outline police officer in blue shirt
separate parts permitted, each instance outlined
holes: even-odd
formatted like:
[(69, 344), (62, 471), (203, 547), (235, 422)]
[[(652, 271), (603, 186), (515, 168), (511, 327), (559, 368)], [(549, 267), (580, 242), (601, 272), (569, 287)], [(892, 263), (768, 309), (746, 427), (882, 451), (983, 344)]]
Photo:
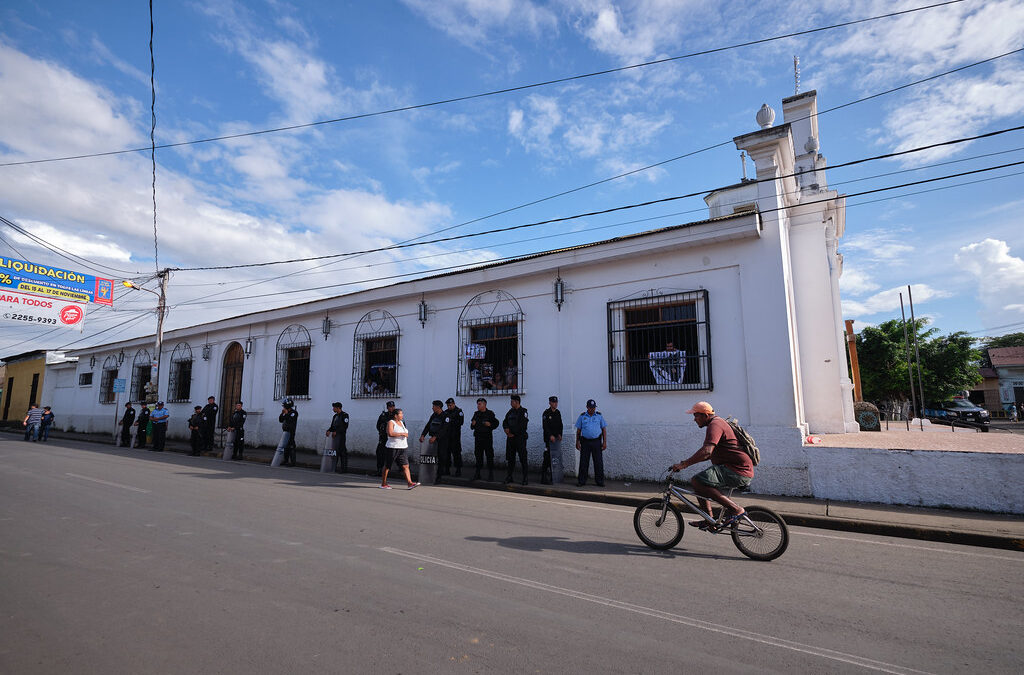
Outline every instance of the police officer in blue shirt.
[(164, 449), (166, 433), (169, 417), (169, 410), (164, 407), (164, 402), (159, 401), (150, 415), (150, 419), (153, 425), (153, 451), (162, 452)]
[(575, 423), (576, 433), (576, 448), (580, 453), (580, 466), (577, 485), (581, 487), (586, 484), (591, 457), (593, 456), (595, 485), (604, 487), (603, 452), (606, 448), (607, 425), (601, 413), (596, 410), (596, 401), (590, 398), (586, 404), (586, 411), (580, 414)]

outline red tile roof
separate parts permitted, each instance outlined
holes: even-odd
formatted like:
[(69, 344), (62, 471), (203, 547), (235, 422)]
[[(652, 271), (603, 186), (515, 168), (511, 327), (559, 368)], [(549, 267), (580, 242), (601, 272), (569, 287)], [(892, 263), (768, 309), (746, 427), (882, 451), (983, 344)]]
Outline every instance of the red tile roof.
[(1024, 347), (1006, 347), (1002, 348), (992, 348), (988, 350), (989, 356), (992, 363), (993, 367), (1024, 366)]

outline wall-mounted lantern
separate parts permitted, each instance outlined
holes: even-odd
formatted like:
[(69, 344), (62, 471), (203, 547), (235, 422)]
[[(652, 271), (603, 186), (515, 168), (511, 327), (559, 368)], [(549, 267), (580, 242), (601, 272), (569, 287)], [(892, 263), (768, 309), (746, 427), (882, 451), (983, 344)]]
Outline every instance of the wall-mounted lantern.
[(565, 284), (560, 276), (554, 281), (554, 300), (559, 312), (562, 305), (565, 301)]
[(427, 322), (428, 310), (428, 306), (424, 299), (421, 299), (418, 308), (418, 318), (421, 324), (421, 327), (425, 328), (425, 323)]
[(121, 349), (118, 355), (117, 360), (119, 366), (122, 365), (125, 359), (125, 354), (123, 349)]
[(91, 355), (89, 363), (90, 364), (90, 368), (94, 368), (96, 363), (96, 357), (95, 355)]
[(207, 362), (210, 359), (212, 350), (212, 345), (208, 343), (202, 346), (202, 359)]
[(245, 357), (248, 359), (252, 352), (253, 342), (252, 337), (247, 337), (245, 342), (244, 349)]
[(331, 331), (331, 322), (328, 314), (323, 320), (322, 325), (322, 331), (325, 341), (327, 340), (329, 335)]

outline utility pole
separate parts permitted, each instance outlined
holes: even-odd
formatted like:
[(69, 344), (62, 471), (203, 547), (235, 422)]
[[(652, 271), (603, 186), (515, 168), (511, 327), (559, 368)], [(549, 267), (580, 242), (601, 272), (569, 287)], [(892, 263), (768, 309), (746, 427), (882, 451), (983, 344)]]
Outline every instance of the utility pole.
[(134, 290), (144, 290), (158, 296), (157, 315), (157, 323), (155, 343), (155, 353), (151, 364), (150, 381), (146, 387), (146, 395), (147, 403), (155, 403), (159, 398), (159, 368), (163, 338), (163, 323), (166, 312), (166, 292), (171, 270), (168, 268), (157, 272), (157, 276), (160, 280), (160, 288), (159, 292), (139, 286), (130, 280), (123, 281), (121, 285)]
[(853, 331), (853, 326), (854, 320), (846, 320), (846, 337), (849, 351), (851, 372), (854, 388), (854, 401), (859, 402), (863, 400), (862, 389), (856, 343), (856, 336)]

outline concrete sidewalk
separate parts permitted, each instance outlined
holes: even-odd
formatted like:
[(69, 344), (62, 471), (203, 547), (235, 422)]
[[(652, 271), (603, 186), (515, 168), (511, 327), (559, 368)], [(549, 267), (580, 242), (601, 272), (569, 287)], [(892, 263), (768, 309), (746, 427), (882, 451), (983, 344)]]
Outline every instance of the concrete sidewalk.
[[(764, 506), (778, 512), (791, 525), (1012, 550), (1024, 550), (1024, 518), (996, 513), (824, 500), (752, 494), (743, 494), (739, 500), (744, 504)], [(496, 482), (468, 480), (474, 471), (474, 465), (464, 466), (462, 478), (446, 476), (441, 481), (446, 485), (632, 506), (662, 493), (665, 483), (608, 481), (603, 488), (592, 485), (577, 487), (573, 479), (558, 485), (541, 485), (538, 473), (531, 473), (529, 485), (501, 483), (505, 473), (504, 467), (495, 470)], [(349, 474), (372, 475), (376, 470), (375, 457), (349, 452)], [(53, 431), (50, 438), (85, 441), (108, 445), (114, 444), (109, 434), (88, 434)], [(321, 457), (312, 451), (300, 448), (297, 453), (297, 466), (319, 471)], [(275, 449), (246, 447), (245, 461), (270, 464)], [(168, 452), (186, 453), (191, 450), (186, 442), (173, 438), (164, 446)], [(206, 456), (221, 458), (222, 454), (219, 449)], [(401, 481), (400, 475), (392, 469), (391, 478)], [(127, 452), (144, 452), (144, 450), (123, 449)]]

